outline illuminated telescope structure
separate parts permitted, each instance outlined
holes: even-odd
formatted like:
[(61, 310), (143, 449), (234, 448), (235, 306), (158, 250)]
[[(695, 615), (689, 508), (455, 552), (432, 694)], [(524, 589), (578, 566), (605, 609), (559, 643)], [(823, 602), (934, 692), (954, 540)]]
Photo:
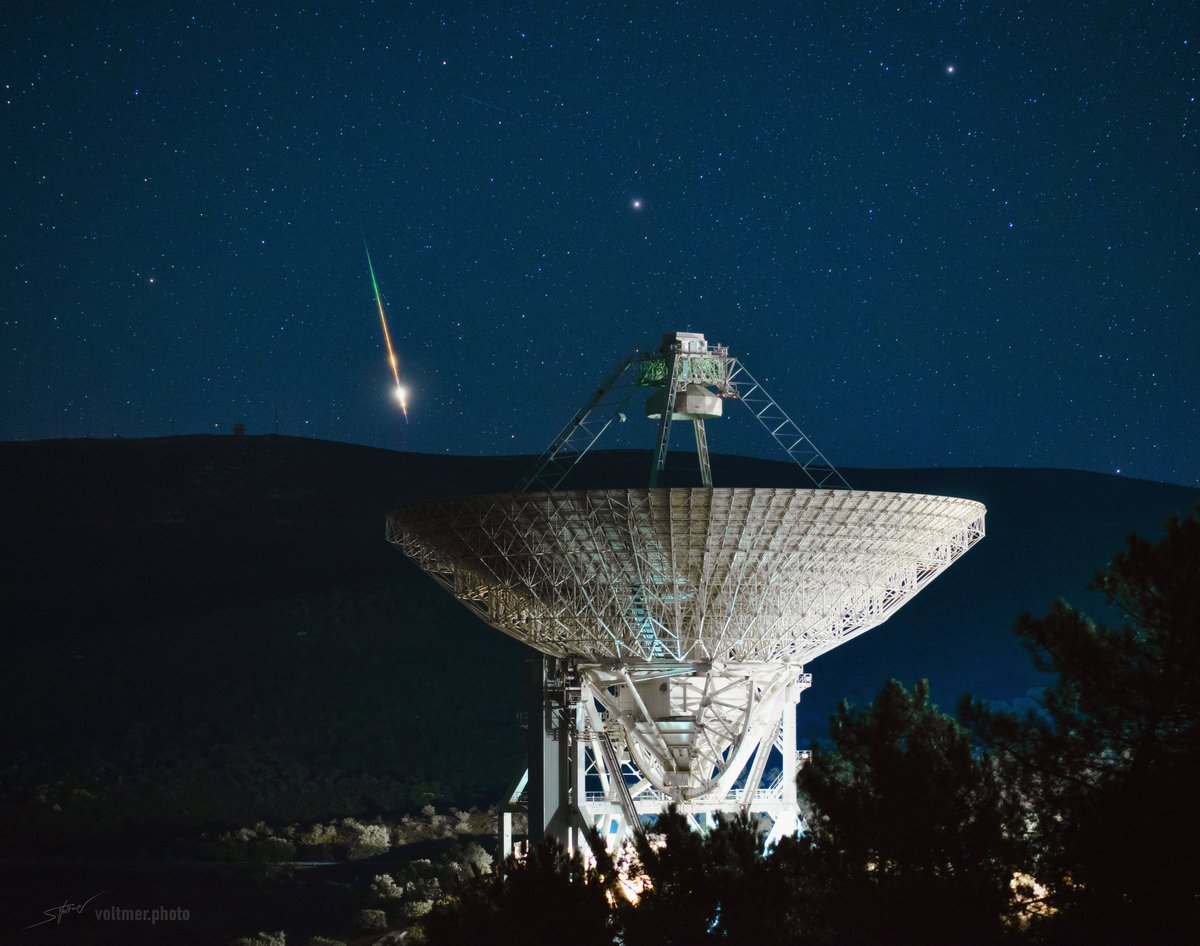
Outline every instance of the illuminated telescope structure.
[[(501, 823), (505, 854), (512, 847), (511, 813), (527, 810), (531, 840), (549, 833), (576, 849), (594, 827), (611, 847), (671, 802), (701, 828), (719, 811), (744, 811), (771, 819), (768, 843), (798, 829), (796, 704), (811, 680), (806, 663), (881, 623), (984, 536), (984, 506), (952, 497), (854, 490), (737, 360), (696, 333), (674, 333), (654, 352), (633, 354), (610, 376), (543, 454), (514, 492), (400, 506), (388, 515), (388, 538), (482, 620), (542, 653), (532, 685), (529, 768), (508, 797)], [(704, 426), (733, 399), (744, 404), (809, 478), (805, 488), (713, 488)], [(578, 461), (639, 394), (659, 429), (647, 489), (561, 490), (560, 486)], [(692, 421), (702, 486), (659, 488), (675, 421)]]

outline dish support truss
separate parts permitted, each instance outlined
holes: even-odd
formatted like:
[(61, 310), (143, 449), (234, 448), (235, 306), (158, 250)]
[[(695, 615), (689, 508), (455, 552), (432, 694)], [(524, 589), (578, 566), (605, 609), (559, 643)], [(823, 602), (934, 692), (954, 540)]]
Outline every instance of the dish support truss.
[(500, 817), (503, 848), (511, 849), (513, 812), (527, 811), (533, 838), (544, 832), (576, 846), (588, 827), (598, 827), (608, 843), (618, 844), (642, 819), (673, 802), (699, 826), (719, 810), (742, 810), (771, 819), (771, 840), (797, 827), (795, 705), (810, 680), (802, 668), (815, 657), (880, 624), (984, 536), (984, 506), (952, 497), (864, 491), (793, 489), (659, 489), (483, 495), (400, 507), (389, 518), (389, 539), (486, 623), (541, 651), (530, 703), (530, 769), (510, 794)]
[(698, 831), (711, 827), (718, 812), (742, 811), (768, 824), (767, 845), (800, 829), (795, 777), (806, 753), (797, 752), (796, 707), (802, 690), (811, 685), (811, 677), (790, 666), (607, 666), (547, 656), (530, 664), (529, 767), (501, 806), (499, 831), (502, 856), (514, 850), (513, 815), (527, 815), (530, 839), (550, 834), (572, 850), (587, 851), (594, 830), (610, 851), (622, 845), (642, 825), (673, 803)]
[[(851, 488), (848, 482), (741, 362), (720, 345), (707, 345), (702, 336), (686, 333), (667, 335), (659, 351), (635, 352), (624, 358), (556, 437), (514, 489), (518, 492), (556, 490), (585, 455), (616, 420), (623, 418), (638, 391), (666, 389), (664, 403), (671, 406), (690, 385), (713, 391), (718, 398), (740, 401), (816, 488)], [(674, 412), (671, 408), (661, 412), (648, 485), (656, 487), (666, 463)], [(704, 419), (692, 420), (702, 487), (713, 486)]]

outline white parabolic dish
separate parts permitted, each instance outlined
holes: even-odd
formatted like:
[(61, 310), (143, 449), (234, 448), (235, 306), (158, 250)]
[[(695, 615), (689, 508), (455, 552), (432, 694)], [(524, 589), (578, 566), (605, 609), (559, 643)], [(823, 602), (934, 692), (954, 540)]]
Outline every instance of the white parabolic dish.
[[(696, 819), (737, 808), (773, 819), (769, 842), (798, 828), (796, 704), (811, 681), (805, 664), (881, 623), (984, 536), (985, 506), (959, 497), (854, 490), (740, 362), (696, 332), (675, 332), (655, 352), (630, 354), (540, 456), (516, 492), (410, 504), (391, 511), (387, 538), (487, 623), (541, 652), (539, 685), (531, 687), (529, 805), (531, 835), (545, 831), (565, 839), (582, 824), (604, 829), (614, 843), (670, 800)], [(814, 488), (713, 488), (704, 420), (722, 415), (724, 399), (743, 404), (812, 482)], [(558, 487), (637, 393), (651, 389), (646, 414), (659, 420), (649, 488), (563, 491)], [(701, 488), (655, 488), (666, 469), (671, 421), (693, 420)], [(519, 805), (520, 787), (505, 804)]]
[(756, 488), (662, 488), (498, 494), (412, 504), (395, 508), (388, 519), (388, 538), (487, 623), (549, 655), (575, 657), (604, 666), (770, 664), (797, 667), (881, 622), (984, 536), (984, 505), (954, 497), (872, 491)]

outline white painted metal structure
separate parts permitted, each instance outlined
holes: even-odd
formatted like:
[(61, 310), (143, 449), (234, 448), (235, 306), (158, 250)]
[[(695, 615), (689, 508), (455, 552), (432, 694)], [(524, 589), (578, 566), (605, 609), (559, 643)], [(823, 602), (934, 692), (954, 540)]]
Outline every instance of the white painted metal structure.
[[(701, 827), (717, 811), (739, 809), (768, 816), (773, 824), (769, 840), (797, 829), (795, 707), (811, 680), (803, 668), (810, 660), (881, 623), (984, 536), (985, 509), (980, 503), (949, 497), (822, 488), (662, 488), (508, 493), (405, 505), (389, 515), (388, 538), (485, 622), (546, 654), (534, 686), (529, 772), (509, 798), (529, 797), (530, 836), (546, 831), (577, 847), (593, 826), (614, 846), (646, 816), (673, 802)], [(693, 405), (702, 403), (705, 417), (720, 413), (677, 362), (647, 409), (660, 419), (660, 448), (670, 419), (665, 402), (702, 427)], [(688, 335), (674, 355), (710, 356), (702, 336)], [(729, 392), (729, 359), (721, 348), (720, 374), (709, 374), (710, 387)], [(845, 482), (813, 447), (820, 479)], [(567, 443), (587, 421), (585, 410), (556, 442)], [(511, 842), (511, 815), (505, 814), (506, 848)]]

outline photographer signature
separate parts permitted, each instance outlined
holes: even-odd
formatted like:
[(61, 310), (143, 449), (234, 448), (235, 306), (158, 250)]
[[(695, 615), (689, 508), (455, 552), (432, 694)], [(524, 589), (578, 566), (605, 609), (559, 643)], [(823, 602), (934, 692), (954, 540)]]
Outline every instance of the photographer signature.
[(80, 914), (90, 902), (94, 900), (105, 891), (101, 891), (79, 905), (66, 901), (61, 905), (43, 911), (45, 919), (24, 928), (31, 929), (51, 922), (60, 923), (65, 915), (73, 913)]

